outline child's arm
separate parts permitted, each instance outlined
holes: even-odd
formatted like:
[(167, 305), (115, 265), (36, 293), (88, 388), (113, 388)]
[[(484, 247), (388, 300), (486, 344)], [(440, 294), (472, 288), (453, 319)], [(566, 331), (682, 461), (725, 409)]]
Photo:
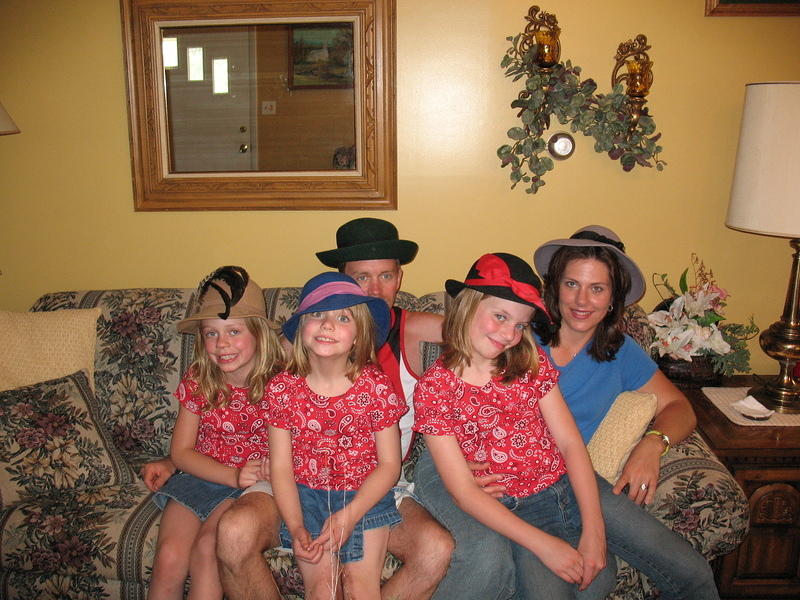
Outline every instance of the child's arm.
[(356, 523), (391, 490), (399, 478), (401, 462), (401, 451), (399, 427), (396, 423), (374, 433), (378, 464), (366, 478), (353, 499), (346, 507), (330, 516), (323, 526), (318, 542), (325, 544), (326, 549), (338, 550), (350, 536)]
[(238, 469), (224, 465), (214, 459), (195, 450), (198, 429), (200, 422), (200, 415), (193, 413), (184, 407), (180, 406), (173, 432), (170, 449), (170, 457), (177, 468), (185, 472), (208, 481), (238, 488)]
[(467, 464), (455, 436), (438, 436), (425, 434), (424, 438), (439, 473), (447, 489), (457, 506), (483, 524), (530, 550), (549, 568), (561, 578), (570, 583), (581, 583), (583, 576), (583, 560), (581, 554), (566, 542), (535, 527), (518, 517), (499, 502), (481, 490)]
[(323, 552), (322, 544), (312, 541), (309, 533), (304, 526), (302, 511), (292, 465), (291, 435), (289, 431), (269, 425), (269, 437), (271, 480), (275, 500), (281, 515), (292, 537), (293, 549), (296, 559), (314, 563), (319, 562)]
[(578, 548), (583, 557), (583, 576), (580, 589), (585, 589), (599, 572), (605, 567), (607, 559), (605, 529), (594, 470), (584, 443), (573, 417), (562, 397), (557, 385), (541, 399), (540, 406), (543, 416), (565, 462), (569, 476), (571, 485), (580, 509), (582, 525), (582, 532)]

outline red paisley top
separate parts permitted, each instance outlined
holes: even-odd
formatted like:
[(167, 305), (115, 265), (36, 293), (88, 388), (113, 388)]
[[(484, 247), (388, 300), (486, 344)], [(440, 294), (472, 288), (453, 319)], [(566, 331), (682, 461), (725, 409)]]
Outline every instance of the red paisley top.
[(378, 464), (374, 433), (397, 423), (408, 408), (395, 392), (390, 379), (377, 367), (371, 364), (366, 366), (348, 391), (340, 396), (328, 397), (314, 393), (303, 378), (284, 372), (274, 377), (268, 385), (269, 421), (272, 426), (291, 431), (293, 463), (296, 482), (315, 489), (357, 490)]
[(414, 397), (415, 419), (414, 429), (422, 434), (455, 436), (466, 459), (473, 462), (489, 462), (490, 466), (484, 474), (501, 474), (500, 483), (506, 486), (506, 493), (517, 498), (531, 495), (555, 483), (566, 471), (565, 464), (541, 413), (539, 402), (557, 383), (558, 373), (540, 349), (538, 373), (529, 372), (510, 385), (505, 385), (495, 378), (480, 387), (466, 383), (438, 360), (426, 372), (417, 384)]

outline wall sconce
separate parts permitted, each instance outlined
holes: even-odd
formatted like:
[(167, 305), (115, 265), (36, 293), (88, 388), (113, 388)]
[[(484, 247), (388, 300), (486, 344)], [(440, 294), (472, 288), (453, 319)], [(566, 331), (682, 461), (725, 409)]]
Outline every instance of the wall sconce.
[[(537, 5), (528, 10), (525, 29), (515, 36), (506, 38), (511, 44), (501, 62), (506, 77), (524, 81), (523, 88), (511, 103), (511, 108), (516, 109), (520, 123), (506, 132), (511, 141), (496, 149), (501, 167), (508, 167), (512, 190), (519, 183), (526, 184), (525, 192), (533, 194), (544, 185), (543, 176), (554, 167), (553, 159), (561, 160), (570, 156), (575, 147), (575, 141), (571, 134), (579, 132), (594, 139), (594, 150), (620, 163), (623, 171), (630, 171), (637, 166), (654, 167), (660, 171), (666, 163), (659, 158), (660, 146), (655, 124), (644, 105), (653, 81), (652, 64), (646, 51), (650, 48), (644, 35), (620, 44), (615, 57), (617, 62), (612, 74), (612, 92), (607, 94), (597, 93), (597, 83), (591, 78), (582, 79), (582, 69), (569, 60), (561, 61), (560, 29), (555, 15), (541, 11)], [(570, 131), (558, 133), (546, 141), (544, 135), (556, 120)]]
[[(642, 114), (647, 114), (644, 105), (653, 81), (652, 63), (646, 51), (651, 48), (645, 35), (639, 33), (634, 40), (629, 40), (620, 44), (614, 58), (616, 62), (611, 79), (612, 90), (617, 85), (626, 84), (625, 92), (628, 97), (627, 102), (630, 108), (630, 130), (635, 129)], [(626, 71), (620, 72), (624, 66)]]

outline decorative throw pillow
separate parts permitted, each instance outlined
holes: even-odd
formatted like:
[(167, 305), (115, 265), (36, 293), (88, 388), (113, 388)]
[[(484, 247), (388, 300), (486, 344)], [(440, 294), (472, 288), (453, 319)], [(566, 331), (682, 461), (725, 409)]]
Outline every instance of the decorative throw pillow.
[(4, 507), (20, 499), (36, 499), (41, 496), (58, 494), (59, 490), (129, 482), (131, 478), (129, 471), (104, 429), (97, 422), (96, 400), (83, 370), (71, 375), (12, 390), (0, 391), (0, 506)]
[(633, 447), (639, 442), (655, 414), (657, 401), (654, 393), (622, 392), (616, 399), (587, 446), (595, 471), (612, 484), (616, 482)]
[(60, 310), (49, 312), (18, 312), (0, 311), (0, 330), (3, 336), (3, 351), (0, 355), (0, 390), (8, 390), (67, 375), (83, 369), (87, 371), (90, 385), (94, 390), (94, 358), (97, 320), (101, 313), (101, 308)]

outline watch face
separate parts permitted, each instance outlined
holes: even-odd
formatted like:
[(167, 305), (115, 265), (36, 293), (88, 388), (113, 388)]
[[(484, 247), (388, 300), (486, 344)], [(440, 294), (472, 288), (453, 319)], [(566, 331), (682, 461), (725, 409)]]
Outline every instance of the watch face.
[(569, 133), (555, 133), (548, 141), (548, 151), (555, 159), (567, 159), (573, 152), (575, 147), (575, 143), (573, 138)]

